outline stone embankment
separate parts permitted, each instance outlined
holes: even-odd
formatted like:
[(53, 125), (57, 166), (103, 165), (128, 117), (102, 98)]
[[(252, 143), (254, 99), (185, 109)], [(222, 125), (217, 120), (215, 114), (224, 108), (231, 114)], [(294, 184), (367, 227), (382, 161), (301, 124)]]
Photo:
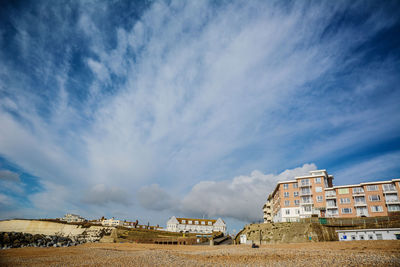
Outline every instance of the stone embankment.
[(55, 246), (62, 246), (75, 245), (90, 242), (98, 242), (104, 237), (109, 236), (114, 228), (112, 227), (92, 226), (86, 227), (82, 225), (77, 225), (45, 221), (27, 220), (8, 220), (6, 221), (0, 221), (1, 245), (2, 248), (6, 248), (26, 246), (38, 246), (42, 247)]
[(0, 249), (16, 248), (31, 247), (65, 247), (74, 246), (85, 243), (87, 240), (73, 237), (72, 238), (57, 236), (49, 236), (37, 234), (33, 235), (31, 234), (12, 232), (7, 233), (2, 231), (0, 234)]

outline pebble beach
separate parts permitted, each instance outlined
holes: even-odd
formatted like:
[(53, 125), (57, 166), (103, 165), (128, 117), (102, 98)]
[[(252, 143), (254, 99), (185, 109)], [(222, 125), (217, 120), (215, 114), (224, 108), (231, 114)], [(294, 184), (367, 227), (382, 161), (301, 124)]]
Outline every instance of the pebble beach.
[(89, 243), (74, 247), (46, 248), (20, 248), (0, 250), (0, 266), (103, 266), (107, 265), (114, 266), (400, 266), (400, 241), (363, 241), (341, 242), (301, 243), (262, 245), (259, 249), (244, 245), (216, 246), (188, 246), (121, 243)]

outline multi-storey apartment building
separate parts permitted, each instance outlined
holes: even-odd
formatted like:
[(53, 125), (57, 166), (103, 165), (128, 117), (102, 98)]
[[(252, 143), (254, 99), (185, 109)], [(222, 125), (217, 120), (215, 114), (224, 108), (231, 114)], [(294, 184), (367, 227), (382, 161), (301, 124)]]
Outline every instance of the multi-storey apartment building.
[[(297, 221), (301, 218), (313, 216), (324, 217), (350, 217), (373, 216), (386, 216), (391, 212), (395, 212), (400, 211), (400, 202), (399, 198), (400, 188), (400, 179), (394, 179), (389, 181), (369, 182), (352, 185), (334, 186), (332, 182), (334, 177), (326, 172), (326, 170), (310, 171), (310, 175), (296, 177), (292, 180), (279, 182), (269, 197), (263, 208), (264, 212), (264, 222), (282, 222)], [(270, 209), (271, 215), (267, 216)], [(270, 206), (269, 211), (268, 209), (268, 203)]]

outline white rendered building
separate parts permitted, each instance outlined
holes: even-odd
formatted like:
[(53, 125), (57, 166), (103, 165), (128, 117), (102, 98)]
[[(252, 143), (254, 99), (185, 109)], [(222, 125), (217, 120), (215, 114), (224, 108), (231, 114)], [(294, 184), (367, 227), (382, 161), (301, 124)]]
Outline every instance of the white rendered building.
[(364, 229), (342, 230), (336, 230), (337, 234), (338, 232), (339, 241), (344, 241), (367, 240), (400, 240), (400, 228), (382, 228), (380, 229)]
[(102, 221), (102, 225), (105, 226), (123, 226), (123, 221), (114, 219), (113, 217), (112, 219), (108, 219), (107, 221), (107, 219)]
[(179, 232), (186, 233), (184, 232), (195, 233), (204, 233), (221, 232), (226, 234), (226, 225), (224, 221), (220, 218), (216, 220), (203, 219), (183, 218), (177, 218), (173, 215), (167, 222), (167, 226), (166, 231), (173, 232)]
[(66, 214), (62, 219), (61, 217), (61, 221), (65, 221), (69, 223), (74, 222), (84, 222), (85, 220), (86, 219), (78, 215), (74, 214)]

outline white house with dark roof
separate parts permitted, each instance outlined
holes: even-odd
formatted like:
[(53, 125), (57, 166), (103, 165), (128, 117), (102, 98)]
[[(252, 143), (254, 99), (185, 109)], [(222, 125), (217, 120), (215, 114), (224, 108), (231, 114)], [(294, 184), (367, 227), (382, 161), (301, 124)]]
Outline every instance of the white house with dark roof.
[(224, 221), (220, 218), (216, 220), (206, 219), (184, 218), (179, 218), (172, 216), (167, 222), (167, 226), (166, 230), (172, 232), (204, 233), (221, 232), (226, 234), (226, 225)]

